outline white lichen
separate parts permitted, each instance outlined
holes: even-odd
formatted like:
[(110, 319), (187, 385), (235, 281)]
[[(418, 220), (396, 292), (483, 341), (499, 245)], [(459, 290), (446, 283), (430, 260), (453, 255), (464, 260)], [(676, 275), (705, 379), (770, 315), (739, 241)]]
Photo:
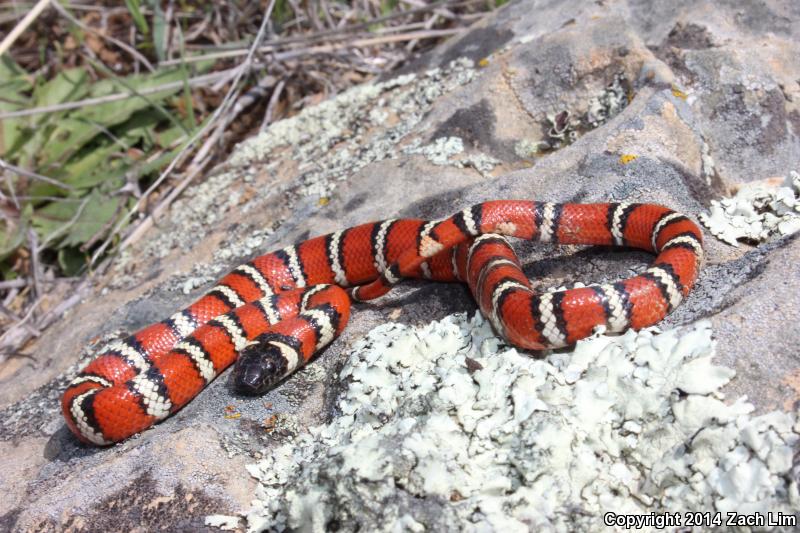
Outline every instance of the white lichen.
[(443, 166), (451, 164), (450, 160), (452, 156), (463, 153), (464, 149), (463, 140), (459, 137), (441, 137), (436, 139), (431, 143), (426, 145), (422, 145), (418, 142), (413, 143), (402, 150), (406, 154), (417, 154), (422, 155), (431, 163), (438, 166)]
[(460, 137), (439, 137), (429, 144), (423, 145), (417, 140), (411, 143), (401, 151), (405, 154), (410, 155), (416, 154), (423, 155), (431, 163), (438, 166), (453, 166), (459, 168), (472, 167), (486, 177), (491, 170), (501, 162), (497, 159), (483, 153), (465, 153), (463, 141)]
[(628, 83), (627, 79), (623, 73), (619, 73), (600, 95), (592, 98), (589, 101), (587, 110), (582, 120), (589, 129), (593, 129), (598, 127), (621, 112), (629, 104), (628, 92), (626, 88)]
[(700, 221), (719, 239), (733, 246), (738, 246), (740, 241), (755, 243), (763, 242), (773, 237), (788, 235), (800, 230), (800, 174), (792, 170), (778, 187), (768, 183), (758, 182), (742, 186), (734, 197), (720, 200), (713, 200), (708, 214), (700, 214)]
[(228, 531), (232, 531), (237, 529), (241, 518), (237, 516), (221, 515), (210, 515), (205, 517), (205, 525), (212, 527), (216, 527)]
[(522, 139), (514, 143), (514, 151), (517, 156), (524, 159), (536, 156), (541, 150), (549, 148), (549, 145), (543, 141), (537, 141), (529, 139)]
[(469, 320), (460, 313), (420, 328), (391, 323), (378, 327), (355, 345), (340, 375), (349, 383), (337, 401), (338, 415), (328, 424), (310, 429), (247, 469), (259, 481), (252, 508), (246, 515), (249, 531), (297, 529), (322, 532), (333, 522), (343, 531), (463, 530), (468, 531), (568, 530), (601, 531), (605, 511), (640, 514), (683, 511), (791, 512), (798, 504), (796, 480), (791, 476), (792, 450), (800, 438), (794, 414), (776, 412), (752, 418), (753, 406), (743, 398), (728, 404), (719, 389), (735, 375), (733, 370), (711, 363), (715, 348), (708, 321), (681, 330), (629, 332), (617, 337), (597, 335), (578, 344), (573, 351), (537, 359), (521, 354), (496, 337), (480, 314)]
[(710, 186), (712, 177), (716, 173), (715, 162), (711, 154), (711, 149), (709, 144), (703, 138), (701, 148), (701, 156), (702, 174), (705, 178), (706, 184)]

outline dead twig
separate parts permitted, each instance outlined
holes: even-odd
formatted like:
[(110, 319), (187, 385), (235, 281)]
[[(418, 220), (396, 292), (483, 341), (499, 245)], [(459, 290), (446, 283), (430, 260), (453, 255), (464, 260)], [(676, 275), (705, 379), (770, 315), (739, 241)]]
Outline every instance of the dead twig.
[(27, 286), (28, 282), (25, 278), (19, 278), (17, 279), (0, 281), (0, 290), (4, 290), (12, 288), (21, 288)]
[(40, 248), (38, 245), (38, 239), (36, 231), (32, 228), (28, 228), (28, 243), (30, 252), (31, 262), (30, 271), (32, 283), (32, 288), (34, 297), (37, 298), (43, 294), (40, 286), (41, 272), (42, 268), (39, 258)]
[[(10, 175), (6, 173), (3, 173), (3, 178), (5, 179), (9, 194), (11, 195), (11, 199), (17, 211), (21, 211), (21, 206), (19, 202), (19, 198), (16, 193), (15, 187)], [(4, 194), (0, 190), (0, 196), (1, 194), (4, 201), (6, 198)], [(5, 219), (6, 215), (7, 214), (1, 211), (0, 212)]]
[(35, 301), (28, 309), (25, 315), (16, 323), (5, 331), (0, 337), (0, 355), (5, 352), (4, 348), (14, 347), (16, 352), (16, 349), (25, 343), (18, 341), (22, 338), (29, 339), (34, 336), (39, 336), (40, 332), (36, 327), (27, 324), (30, 319), (34, 316), (34, 312), (43, 301), (43, 297), (39, 297)]
[(231, 110), (219, 123), (214, 132), (203, 148), (199, 151), (195, 159), (200, 160), (205, 159), (207, 153), (210, 149), (223, 135), (228, 126), (246, 109), (265, 96), (268, 89), (274, 86), (276, 82), (275, 76), (267, 75), (260, 79), (256, 85), (249, 89), (244, 94), (237, 98)]
[[(450, 28), (452, 29), (429, 30), (414, 31), (398, 34), (355, 39), (338, 43), (300, 48), (278, 53), (273, 47), (265, 47), (257, 50), (261, 53), (268, 54), (276, 61), (282, 61), (299, 57), (332, 52), (341, 49), (356, 48), (425, 39), (432, 39), (450, 36), (464, 32), (467, 28)], [(248, 49), (235, 49), (232, 50), (186, 57), (181, 60), (187, 63), (209, 60), (229, 59), (243, 56), (248, 53)], [(173, 63), (165, 61), (164, 65)]]
[(48, 311), (39, 316), (32, 325), (27, 323), (33, 316), (34, 311), (44, 299), (40, 297), (30, 307), (25, 316), (9, 327), (0, 337), (0, 362), (4, 356), (20, 355), (19, 350), (31, 339), (40, 335), (42, 331), (62, 316), (64, 312), (78, 304), (85, 295), (89, 286), (89, 281), (86, 277), (72, 289), (72, 294)]
[(110, 42), (125, 51), (135, 59), (141, 62), (150, 72), (155, 72), (153, 65), (139, 52), (127, 44), (111, 36), (107, 35), (92, 28), (76, 18), (56, 0), (52, 0), (52, 5), (59, 13), (62, 16), (66, 18), (71, 22), (84, 30)]
[(263, 132), (273, 120), (275, 107), (277, 106), (280, 97), (286, 84), (285, 79), (281, 79), (275, 87), (272, 93), (264, 115), (264, 117), (260, 126), (259, 131)]
[[(75, 188), (56, 180), (27, 170), (7, 162), (0, 158), (0, 168), (31, 179), (39, 180), (62, 189), (71, 191)], [(0, 116), (0, 120), (4, 117)]]
[[(202, 164), (194, 165), (185, 175), (179, 184), (173, 188), (167, 196), (154, 208), (150, 214), (137, 225), (119, 246), (120, 250), (126, 248), (140, 238), (154, 225), (156, 220), (161, 217), (166, 210), (199, 173), (205, 169), (206, 165), (210, 162), (210, 157)], [(92, 257), (92, 263), (102, 255), (95, 253)], [(107, 240), (103, 243), (104, 245), (111, 241)]]
[(38, 17), (50, 3), (50, 0), (39, 0), (33, 8), (12, 30), (3, 40), (0, 44), (0, 56), (2, 56), (11, 46), (16, 40)]

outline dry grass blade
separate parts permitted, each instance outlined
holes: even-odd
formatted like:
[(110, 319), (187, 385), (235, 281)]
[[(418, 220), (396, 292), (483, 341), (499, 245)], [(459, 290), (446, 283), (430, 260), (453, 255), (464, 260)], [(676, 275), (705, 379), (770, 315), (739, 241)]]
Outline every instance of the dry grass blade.
[[(425, 39), (436, 39), (450, 36), (464, 32), (466, 28), (454, 28), (450, 29), (413, 31), (399, 34), (376, 37), (350, 39), (343, 42), (324, 45), (304, 47), (282, 52), (276, 52), (274, 47), (268, 46), (258, 49), (259, 53), (268, 55), (277, 61), (283, 61), (309, 55), (328, 53), (338, 50)], [(182, 60), (187, 63), (210, 60), (230, 59), (239, 57), (249, 54), (249, 49), (235, 49), (227, 51), (186, 57)]]
[(53, 0), (52, 5), (62, 16), (77, 26), (88, 32), (107, 40), (128, 53), (138, 61), (142, 63), (150, 72), (155, 72), (153, 65), (139, 52), (125, 43), (111, 36), (106, 35), (88, 26), (73, 16), (69, 11), (59, 4), (57, 0)]
[[(24, 169), (11, 164), (0, 158), (0, 168), (28, 178), (38, 180), (60, 188), (66, 190), (74, 190), (74, 188), (69, 185), (45, 176)], [(1, 120), (4, 117), (0, 117)]]
[(0, 56), (7, 52), (8, 50), (17, 39), (38, 17), (50, 3), (50, 0), (39, 0), (33, 8), (13, 29), (3, 40), (0, 44)]
[(24, 279), (11, 279), (13, 280), (0, 281), (0, 290), (15, 288), (21, 288), (27, 286), (28, 282)]
[(276, 106), (286, 84), (286, 80), (281, 79), (276, 86), (271, 96), (261, 124), (258, 131), (264, 131), (273, 120), (274, 112)]

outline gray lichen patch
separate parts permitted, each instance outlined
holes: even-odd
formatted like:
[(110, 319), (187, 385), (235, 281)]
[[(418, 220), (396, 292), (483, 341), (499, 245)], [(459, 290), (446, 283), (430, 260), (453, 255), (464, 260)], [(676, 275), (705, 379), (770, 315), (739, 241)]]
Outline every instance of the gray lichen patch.
[(617, 115), (627, 106), (632, 95), (632, 89), (629, 82), (624, 74), (620, 73), (615, 76), (613, 80), (602, 93), (590, 99), (587, 111), (583, 117), (582, 121), (587, 129), (594, 129), (604, 124), (611, 118)]
[(439, 137), (429, 144), (422, 146), (417, 138), (401, 151), (405, 154), (419, 154), (425, 156), (428, 161), (437, 166), (454, 166), (458, 168), (470, 167), (481, 173), (484, 177), (488, 177), (488, 173), (500, 164), (499, 160), (484, 153), (466, 154), (462, 138), (452, 137)]
[(543, 151), (557, 150), (576, 141), (579, 136), (601, 126), (620, 113), (628, 106), (633, 94), (633, 90), (629, 81), (623, 73), (618, 73), (603, 91), (589, 98), (584, 112), (577, 114), (568, 109), (563, 109), (555, 113), (547, 113), (546, 118), (544, 140), (539, 142), (524, 140), (517, 143), (515, 147), (515, 152), (522, 157), (529, 157)]
[(54, 520), (43, 521), (27, 531), (144, 531), (163, 530), (163, 524), (170, 524), (170, 529), (182, 531), (199, 531), (204, 521), (201, 516), (213, 509), (225, 504), (224, 500), (211, 496), (202, 490), (188, 488), (178, 484), (170, 495), (162, 495), (156, 478), (149, 473), (144, 473), (131, 480), (130, 484), (104, 498), (93, 508), (91, 516), (83, 516), (79, 514), (65, 513), (64, 521), (59, 523)]
[(578, 344), (574, 350), (537, 359), (524, 356), (498, 339), (479, 314), (471, 320), (460, 313), (418, 328), (390, 323), (378, 327), (356, 344), (340, 375), (349, 382), (337, 402), (338, 415), (328, 424), (312, 428), (247, 469), (259, 482), (247, 519), (249, 531), (324, 530), (333, 523), (343, 531), (448, 530), (483, 531), (542, 530), (602, 531), (605, 511), (640, 514), (683, 511), (792, 512), (800, 503), (796, 480), (791, 474), (793, 449), (800, 441), (800, 426), (792, 413), (776, 412), (752, 417), (753, 406), (744, 398), (728, 403), (719, 389), (734, 377), (734, 370), (711, 363), (716, 349), (708, 322), (661, 333), (651, 329), (615, 337), (598, 335)]
[(419, 75), (408, 74), (382, 82), (358, 86), (337, 97), (310, 108), (305, 109), (296, 116), (279, 122), (263, 134), (241, 145), (231, 157), (231, 164), (240, 165), (261, 158), (280, 147), (290, 147), (292, 159), (298, 162), (300, 168), (301, 194), (325, 196), (330, 194), (338, 181), (343, 180), (370, 163), (398, 156), (396, 144), (419, 124), (435, 99), (473, 80), (475, 73), (472, 61), (461, 59), (451, 62), (447, 67), (432, 69)]
[(800, 230), (800, 174), (791, 170), (784, 180), (779, 185), (761, 182), (755, 182), (742, 186), (734, 197), (712, 201), (709, 213), (700, 215), (700, 220), (719, 239), (733, 246), (738, 246), (739, 241), (754, 243), (763, 242), (773, 237), (788, 235)]

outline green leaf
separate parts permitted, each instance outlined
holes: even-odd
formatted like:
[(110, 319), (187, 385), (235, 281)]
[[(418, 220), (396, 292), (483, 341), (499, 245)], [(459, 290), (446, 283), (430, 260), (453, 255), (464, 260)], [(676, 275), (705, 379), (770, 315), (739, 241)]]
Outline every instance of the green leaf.
[(139, 0), (125, 0), (126, 4), (131, 15), (137, 27), (141, 33), (145, 35), (145, 36), (149, 34), (149, 28), (146, 20), (141, 11), (140, 7)]
[(88, 91), (88, 77), (86, 68), (72, 68), (61, 72), (49, 81), (35, 87), (33, 97), (35, 106), (39, 107), (77, 100), (84, 97)]
[(56, 169), (50, 167), (59, 165), (97, 135), (104, 130), (88, 121), (68, 117), (60, 120), (48, 136), (48, 140), (41, 149), (37, 163), (37, 167), (44, 173), (49, 173)]
[(385, 0), (381, 2), (380, 8), (382, 16), (389, 15), (397, 7), (398, 1), (396, 0)]
[(80, 274), (82, 270), (88, 263), (88, 259), (86, 254), (81, 252), (80, 249), (72, 247), (67, 247), (59, 250), (57, 257), (59, 265), (66, 276), (74, 276)]
[(158, 146), (167, 148), (182, 137), (187, 137), (181, 128), (171, 127), (160, 131), (156, 132), (155, 136)]
[(109, 162), (114, 154), (120, 151), (120, 147), (112, 143), (108, 143), (104, 146), (99, 146), (91, 150), (87, 150), (85, 155), (78, 157), (73, 157), (63, 168), (63, 175), (62, 180), (66, 183), (74, 187), (81, 189), (89, 188), (101, 184), (110, 178), (110, 173)]
[(150, 4), (154, 12), (153, 19), (153, 43), (158, 60), (162, 62), (165, 58), (165, 51), (164, 47), (165, 43), (166, 24), (165, 15), (161, 7), (161, 2), (158, 0), (151, 0)]
[(25, 205), (18, 219), (11, 223), (7, 217), (0, 225), (0, 261), (5, 259), (19, 247), (25, 240), (27, 231), (30, 224), (30, 220), (33, 209), (31, 205)]
[(23, 69), (7, 54), (0, 56), (0, 83), (2, 83), (18, 78), (26, 79), (28, 76), (27, 72)]
[[(124, 100), (91, 106), (81, 110), (75, 114), (82, 118), (100, 123), (106, 126), (118, 124), (126, 120), (136, 111), (150, 107), (179, 91), (181, 87), (177, 87), (142, 96), (133, 95)], [(179, 69), (171, 69), (147, 75), (137, 75), (115, 79), (107, 79), (94, 84), (90, 95), (96, 97), (119, 93), (125, 93), (158, 87), (171, 82), (181, 81), (182, 75)]]
[[(15, 143), (10, 149), (14, 154), (18, 152), (17, 161), (22, 167), (37, 168), (46, 174), (46, 169), (39, 168), (39, 160), (47, 160), (43, 153), (53, 149), (49, 146), (50, 138), (54, 128), (60, 123), (59, 118), (68, 112), (61, 112), (35, 115), (23, 118), (25, 124), (18, 129), (24, 139), (24, 144)], [(87, 94), (88, 88), (86, 69), (76, 68), (63, 71), (50, 80), (35, 87), (33, 91), (32, 106), (37, 107), (57, 104), (82, 98)]]
[(79, 246), (86, 242), (94, 236), (110, 221), (115, 217), (120, 201), (120, 197), (112, 197), (93, 190), (81, 211), (82, 202), (70, 202), (64, 201), (54, 202), (40, 209), (33, 215), (32, 220), (33, 225), (43, 242), (48, 239), (53, 239), (59, 249), (71, 246)]
[[(33, 88), (30, 78), (8, 55), (0, 56), (0, 112), (14, 111), (30, 107), (29, 98), (26, 94)], [(0, 120), (0, 155), (7, 159), (19, 147), (26, 137), (30, 137), (30, 131), (26, 129), (27, 121), (21, 117)]]
[[(72, 112), (56, 126), (41, 154), (38, 166), (44, 170), (51, 165), (62, 164), (97, 135), (106, 135), (103, 128), (108, 129), (124, 122), (137, 112), (152, 107), (158, 102), (178, 92), (180, 86), (145, 96), (132, 96), (124, 100), (106, 103), (79, 109)], [(128, 91), (125, 85), (137, 91), (148, 88), (157, 87), (169, 82), (180, 81), (181, 73), (178, 68), (149, 75), (127, 77), (123, 83), (119, 80), (104, 80), (94, 84), (90, 93), (91, 98)]]
[(148, 109), (143, 111), (136, 113), (128, 120), (115, 129), (115, 135), (128, 147), (134, 146), (141, 141), (144, 141), (142, 149), (148, 150), (155, 145), (155, 133), (156, 129), (164, 120), (160, 112), (154, 109)]

